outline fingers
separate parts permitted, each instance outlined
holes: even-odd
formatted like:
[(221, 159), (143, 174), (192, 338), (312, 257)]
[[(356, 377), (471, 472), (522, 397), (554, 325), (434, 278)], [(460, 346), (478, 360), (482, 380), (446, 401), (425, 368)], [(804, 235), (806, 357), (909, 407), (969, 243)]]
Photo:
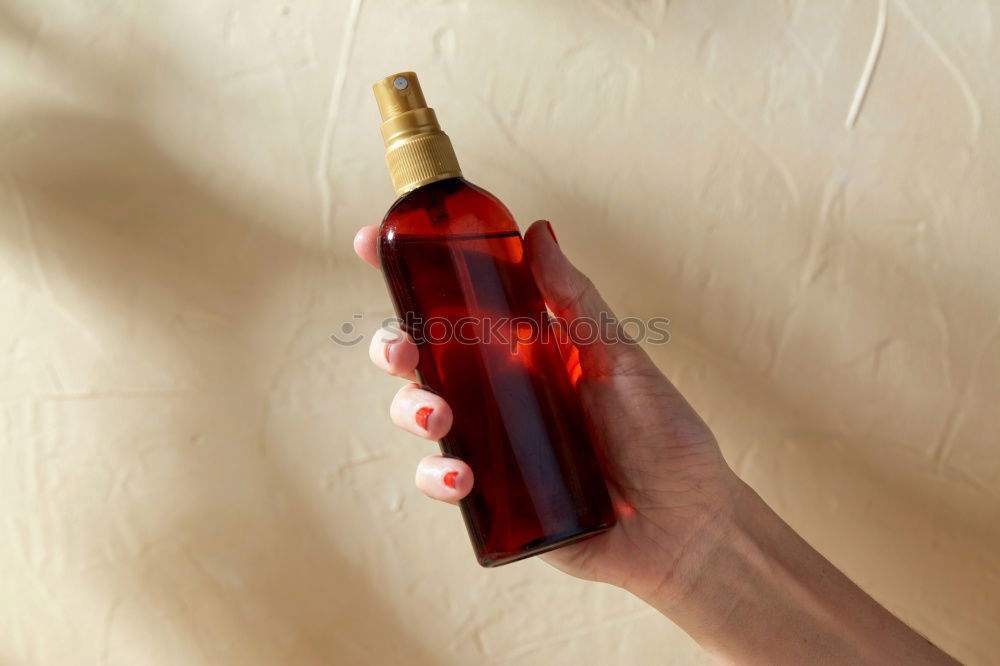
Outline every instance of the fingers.
[[(450, 407), (441, 397), (420, 388), (415, 384), (409, 384), (398, 391), (390, 406), (390, 416), (395, 425), (407, 431), (424, 438), (434, 440), (444, 437), (451, 428), (453, 417)], [(437, 455), (430, 455), (420, 461), (416, 470), (415, 481), (418, 488), (430, 498), (455, 504), (470, 492), (473, 484), (473, 473), (467, 464), (458, 459)]]
[[(414, 383), (402, 388), (395, 396), (390, 407), (391, 420), (400, 428), (424, 438), (434, 440), (444, 437), (451, 428), (453, 417), (450, 407), (441, 397), (420, 388)], [(470, 492), (473, 484), (473, 473), (467, 464), (458, 459), (432, 454), (422, 459), (418, 465), (415, 477), (416, 486), (430, 498), (455, 504)]]
[(467, 464), (458, 459), (437, 455), (431, 455), (422, 459), (418, 464), (415, 477), (416, 486), (430, 498), (454, 504), (468, 495), (472, 488), (474, 479), (472, 471)]
[(658, 372), (652, 362), (639, 345), (628, 341), (617, 326), (613, 313), (588, 277), (573, 266), (561, 250), (550, 223), (546, 221), (536, 221), (525, 234), (525, 250), (536, 281), (546, 303), (556, 316), (567, 326), (570, 340), (580, 351), (580, 364), (585, 378), (588, 374), (605, 375), (634, 372)]
[[(398, 426), (423, 438), (434, 440), (444, 437), (451, 428), (453, 417), (450, 407), (441, 397), (410, 384), (402, 388), (395, 396), (390, 407), (391, 420)], [(422, 459), (417, 466), (415, 481), (418, 488), (432, 499), (455, 504), (471, 491), (473, 484), (473, 474), (468, 465), (460, 460), (439, 455), (431, 455)], [(383, 328), (374, 335), (368, 351), (375, 366), (390, 374), (414, 380), (419, 354), (416, 346), (408, 336), (398, 330)], [(378, 230), (377, 226), (365, 226), (358, 231), (354, 239), (354, 250), (361, 259), (378, 270), (377, 246)]]
[(543, 220), (534, 222), (525, 234), (526, 249), (539, 287), (547, 304), (557, 316), (570, 320), (576, 317), (591, 317), (596, 319), (602, 311), (610, 314), (610, 309), (589, 279), (571, 264), (562, 252), (549, 222)]
[(377, 249), (378, 227), (373, 225), (361, 227), (354, 238), (354, 249), (357, 255), (367, 263), (377, 270), (379, 270), (379, 266), (377, 254)]
[(438, 440), (445, 436), (451, 428), (453, 416), (450, 406), (440, 396), (420, 388), (415, 384), (408, 384), (397, 392), (390, 406), (390, 417), (395, 425), (418, 436), (432, 440)]
[[(439, 396), (423, 389), (415, 384), (409, 384), (397, 392), (390, 406), (390, 417), (395, 425), (422, 438), (436, 440), (445, 436), (452, 426), (453, 414), (448, 404)], [(458, 459), (432, 454), (422, 459), (418, 465), (415, 478), (416, 486), (430, 498), (455, 504), (469, 493), (473, 484), (473, 473), (467, 464)]]
[(419, 352), (414, 342), (400, 330), (388, 328), (381, 328), (373, 336), (369, 348), (369, 354), (372, 361), (378, 368), (392, 375), (415, 380), (415, 371), (419, 358)]

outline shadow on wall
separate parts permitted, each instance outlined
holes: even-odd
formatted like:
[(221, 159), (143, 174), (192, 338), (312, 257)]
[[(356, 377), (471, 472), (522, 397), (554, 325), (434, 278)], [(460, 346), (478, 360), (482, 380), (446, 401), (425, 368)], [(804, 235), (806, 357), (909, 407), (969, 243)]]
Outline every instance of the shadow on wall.
[[(158, 462), (156, 446), (187, 451), (192, 458), (183, 465), (182, 487), (170, 489), (185, 509), (145, 501), (142, 489), (118, 496), (78, 531), (92, 541), (84, 550), (106, 553), (122, 540), (109, 517), (135, 522), (124, 530), (143, 535), (138, 551), (101, 566), (87, 578), (107, 585), (93, 591), (97, 608), (127, 607), (129, 624), (143, 626), (143, 635), (169, 635), (196, 654), (218, 654), (221, 645), (231, 664), (358, 664), (376, 657), (382, 663), (435, 664), (435, 660), (410, 632), (397, 610), (380, 603), (365, 574), (318, 536), (335, 532), (297, 492), (295, 483), (269, 461), (262, 442), (225, 442), (227, 428), (223, 421), (267, 412), (267, 369), (255, 364), (252, 351), (262, 295), (296, 266), (323, 261), (317, 252), (259, 222), (266, 213), (249, 209), (208, 188), (144, 132), (140, 107), (149, 85), (112, 60), (98, 60), (73, 72), (88, 72), (87, 88), (108, 108), (102, 112), (72, 114), (54, 106), (7, 111), (0, 121), (0, 135), (9, 138), (0, 157), (0, 174), (18, 202), (37, 252), (54, 258), (71, 277), (71, 284), (58, 286), (53, 297), (72, 318), (76, 308), (122, 320), (97, 324), (122, 328), (146, 321), (163, 352), (153, 363), (170, 370), (171, 379), (193, 377), (195, 386), (161, 392), (151, 399), (170, 403), (168, 420), (177, 431), (195, 433), (191, 446), (165, 439), (153, 414), (163, 413), (147, 402), (149, 442), (104, 434), (122, 431), (113, 408), (100, 412), (91, 429), (110, 439), (96, 446), (128, 469), (114, 471), (141, 481)], [(281, 506), (248, 506), (232, 495), (234, 469), (220, 452), (245, 451), (250, 467), (245, 482), (265, 485)], [(207, 344), (178, 347), (172, 332), (185, 312), (212, 314), (198, 321)], [(36, 36), (8, 10), (0, 8), (0, 37), (23, 46)], [(130, 54), (158, 66), (158, 82), (182, 96), (187, 88), (176, 73), (153, 52)], [(32, 49), (55, 65), (90, 56), (40, 39)], [(110, 400), (133, 394), (112, 385), (104, 395)], [(199, 400), (172, 401), (185, 392), (197, 392)], [(77, 512), (74, 529), (89, 516), (86, 510)], [(186, 621), (165, 627), (166, 614)], [(205, 432), (213, 435), (208, 445), (199, 441)]]

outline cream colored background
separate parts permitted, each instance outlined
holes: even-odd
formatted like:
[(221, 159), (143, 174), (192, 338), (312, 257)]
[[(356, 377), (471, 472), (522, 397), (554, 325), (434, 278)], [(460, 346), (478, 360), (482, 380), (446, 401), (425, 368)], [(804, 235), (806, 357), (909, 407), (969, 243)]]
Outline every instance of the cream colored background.
[(355, 227), (378, 221), (391, 199), (369, 84), (399, 69), (417, 69), (470, 178), (498, 194), (522, 221), (552, 218), (562, 243), (622, 315), (672, 317), (673, 341), (650, 351), (713, 426), (732, 465), (816, 546), (894, 612), (970, 664), (1000, 659), (1000, 288), (999, 2), (891, 0), (885, 48), (856, 128), (843, 124), (875, 27), (877, 1), (766, 2), (726, 0), (506, 2), (4, 0), (0, 7), (0, 345), (0, 663), (4, 666), (366, 664), (703, 664), (710, 660), (669, 622), (618, 590), (568, 579), (536, 560), (488, 572), (475, 565), (458, 513), (421, 497), (411, 483), (414, 462), (433, 448), (393, 429), (384, 414), (397, 384), (371, 368), (363, 348), (341, 349), (328, 337), (351, 319), (367, 334), (391, 311), (383, 285), (350, 251)]

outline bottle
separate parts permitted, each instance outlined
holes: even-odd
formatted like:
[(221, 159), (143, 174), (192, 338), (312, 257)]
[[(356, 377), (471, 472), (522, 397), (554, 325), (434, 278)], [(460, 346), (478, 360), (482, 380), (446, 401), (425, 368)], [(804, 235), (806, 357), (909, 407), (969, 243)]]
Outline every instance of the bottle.
[(433, 109), (428, 108), (414, 72), (402, 72), (385, 78), (373, 86), (381, 117), (387, 164), (398, 197), (381, 223), (378, 245), (379, 262), (403, 329), (416, 341), (419, 351), (418, 377), (423, 387), (444, 397), (455, 415), (450, 432), (440, 442), (442, 453), (464, 460), (473, 470), (474, 487), (459, 504), (479, 563), (490, 568), (555, 549), (605, 531), (616, 523), (605, 481), (543, 301), (524, 256), (521, 234), (509, 211), (496, 197), (464, 179), (449, 138), (442, 132)]

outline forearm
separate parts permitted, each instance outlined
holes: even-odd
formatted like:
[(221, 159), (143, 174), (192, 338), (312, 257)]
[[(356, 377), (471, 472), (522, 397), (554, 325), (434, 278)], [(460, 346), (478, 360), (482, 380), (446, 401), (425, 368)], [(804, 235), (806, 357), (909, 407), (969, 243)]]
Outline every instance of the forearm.
[(697, 545), (678, 563), (672, 586), (660, 588), (645, 598), (709, 650), (730, 662), (740, 664), (904, 664), (908, 666), (957, 663), (884, 609), (805, 542), (764, 503), (755, 492), (740, 481), (735, 514), (713, 523), (714, 535), (704, 540), (709, 546)]

